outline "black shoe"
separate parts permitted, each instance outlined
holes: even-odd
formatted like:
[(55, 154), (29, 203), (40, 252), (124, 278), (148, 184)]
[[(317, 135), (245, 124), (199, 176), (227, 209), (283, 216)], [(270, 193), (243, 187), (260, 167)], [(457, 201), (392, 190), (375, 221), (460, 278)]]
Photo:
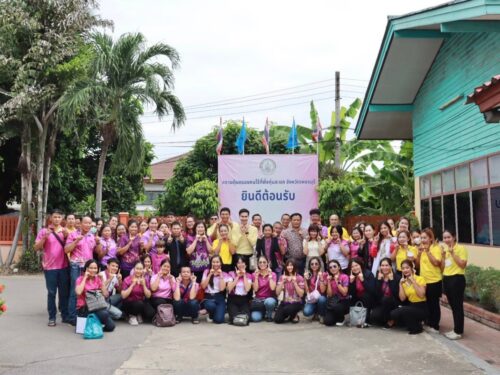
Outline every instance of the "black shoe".
[(421, 327), (420, 329), (407, 332), (409, 333), (407, 334), (414, 335), (419, 334), (423, 332), (423, 330)]
[(275, 320), (271, 317), (267, 317), (266, 321), (268, 322), (272, 322)]

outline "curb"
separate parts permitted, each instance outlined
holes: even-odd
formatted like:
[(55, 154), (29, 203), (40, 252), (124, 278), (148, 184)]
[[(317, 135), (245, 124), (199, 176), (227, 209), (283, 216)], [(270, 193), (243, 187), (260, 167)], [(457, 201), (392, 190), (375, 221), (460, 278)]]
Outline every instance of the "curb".
[[(464, 315), (467, 317), (485, 325), (498, 331), (500, 331), (500, 315), (486, 310), (480, 307), (464, 302)], [(441, 299), (441, 305), (449, 309), (451, 309), (445, 296), (443, 295)]]

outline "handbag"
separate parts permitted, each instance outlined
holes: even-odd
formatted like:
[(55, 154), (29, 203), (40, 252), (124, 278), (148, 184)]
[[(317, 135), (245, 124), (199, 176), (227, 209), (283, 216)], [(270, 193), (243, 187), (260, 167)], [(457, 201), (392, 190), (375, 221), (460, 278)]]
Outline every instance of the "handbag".
[(335, 307), (340, 301), (340, 297), (336, 294), (332, 296), (327, 298), (326, 307), (327, 310), (333, 310)]
[(249, 323), (249, 316), (246, 314), (237, 314), (233, 319), (233, 325), (238, 326), (247, 326)]
[(250, 310), (253, 311), (259, 311), (264, 313), (266, 310), (264, 302), (264, 299), (262, 299), (256, 298), (258, 299), (254, 299), (251, 301), (251, 305)]
[(87, 290), (85, 299), (87, 308), (88, 311), (91, 312), (106, 308), (108, 307), (108, 304), (105, 299), (101, 291), (99, 290), (94, 290), (92, 291), (88, 291)]
[(354, 326), (361, 327), (365, 326), (367, 313), (367, 308), (364, 307), (362, 302), (358, 301), (355, 305), (350, 307), (349, 313), (350, 321), (350, 326)]
[(103, 330), (102, 325), (98, 317), (94, 314), (88, 314), (83, 335), (84, 340), (85, 339), (99, 339), (103, 337)]
[(311, 292), (307, 294), (306, 299), (306, 303), (313, 304), (317, 303), (320, 297), (321, 297), (321, 293), (318, 290), (319, 275), (318, 274), (315, 285), (315, 289)]

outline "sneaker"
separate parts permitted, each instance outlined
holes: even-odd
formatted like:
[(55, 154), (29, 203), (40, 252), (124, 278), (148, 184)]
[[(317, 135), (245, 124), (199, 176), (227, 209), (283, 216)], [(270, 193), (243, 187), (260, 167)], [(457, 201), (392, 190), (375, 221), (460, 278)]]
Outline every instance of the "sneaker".
[(339, 326), (340, 327), (345, 325), (345, 320), (341, 321), (343, 322), (338, 322), (337, 321), (336, 326)]
[(137, 326), (139, 324), (138, 321), (137, 317), (133, 315), (130, 315), (128, 320), (129, 324), (133, 326)]
[(274, 322), (274, 319), (270, 316), (269, 315), (266, 319), (267, 322)]
[(48, 322), (48, 326), (51, 327), (55, 327), (56, 325), (56, 321), (54, 320), (49, 320)]
[(439, 334), (439, 330), (437, 330), (434, 328), (429, 326), (425, 326), (424, 330), (428, 333), (433, 334)]
[(138, 324), (142, 324), (143, 323), (143, 319), (141, 314), (137, 315), (136, 319), (137, 317), (137, 320)]
[(319, 322), (320, 324), (324, 324), (324, 317), (322, 316), (319, 317)]
[(192, 324), (199, 324), (200, 322), (198, 318), (192, 318)]
[(213, 321), (214, 320), (210, 318), (208, 314), (206, 317), (207, 324), (208, 323), (212, 323)]
[(451, 332), (448, 332), (444, 335), (450, 340), (458, 340), (462, 338), (462, 335), (458, 334), (453, 331), (449, 331)]

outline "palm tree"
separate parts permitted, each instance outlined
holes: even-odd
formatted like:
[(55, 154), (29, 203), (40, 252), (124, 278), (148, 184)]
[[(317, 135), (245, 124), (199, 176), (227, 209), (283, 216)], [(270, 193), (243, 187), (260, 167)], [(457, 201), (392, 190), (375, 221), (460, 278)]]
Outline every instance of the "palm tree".
[[(109, 35), (97, 32), (91, 39), (92, 56), (90, 60), (87, 78), (77, 83), (64, 97), (61, 106), (62, 117), (68, 122), (75, 124), (77, 119), (81, 120), (83, 116), (89, 121), (96, 121), (100, 130), (101, 144), (96, 186), (96, 203), (95, 216), (101, 216), (102, 202), (102, 187), (106, 158), (110, 147), (116, 144), (114, 161), (120, 161), (115, 166), (131, 172), (137, 171), (142, 166), (144, 137), (139, 117), (143, 112), (143, 106), (153, 107), (156, 114), (160, 120), (166, 115), (173, 114), (172, 128), (175, 129), (184, 124), (185, 115), (182, 105), (177, 97), (172, 93), (174, 77), (172, 71), (179, 65), (179, 55), (175, 49), (166, 44), (160, 43), (147, 47), (145, 37), (140, 33), (122, 35), (115, 43)], [(159, 61), (166, 56), (170, 64)]]

